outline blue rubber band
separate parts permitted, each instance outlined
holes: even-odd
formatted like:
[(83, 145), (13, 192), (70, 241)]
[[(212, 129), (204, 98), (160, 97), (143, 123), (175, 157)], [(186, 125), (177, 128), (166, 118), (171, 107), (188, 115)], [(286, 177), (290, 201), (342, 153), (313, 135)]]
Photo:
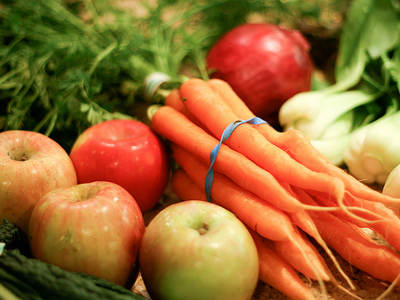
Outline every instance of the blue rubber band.
[(207, 199), (210, 203), (212, 201), (211, 194), (211, 189), (214, 175), (213, 168), (217, 155), (223, 142), (227, 140), (231, 135), (236, 128), (242, 124), (247, 123), (255, 125), (262, 124), (267, 124), (267, 122), (262, 119), (258, 117), (254, 117), (247, 120), (238, 120), (231, 123), (226, 127), (221, 136), (220, 142), (214, 147), (210, 154), (210, 165), (208, 171), (206, 175), (205, 184), (205, 190)]

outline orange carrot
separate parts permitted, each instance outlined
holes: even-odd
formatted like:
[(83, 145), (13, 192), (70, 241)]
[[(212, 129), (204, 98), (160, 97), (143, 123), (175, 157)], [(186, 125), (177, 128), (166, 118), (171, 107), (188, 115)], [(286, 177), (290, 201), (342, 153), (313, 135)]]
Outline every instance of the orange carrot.
[[(339, 218), (328, 212), (315, 212), (311, 211), (309, 212), (315, 223), (321, 235), (328, 245), (335, 250), (346, 260), (353, 265), (378, 279), (389, 281), (394, 281), (400, 273), (400, 256), (388, 247), (383, 245), (378, 244), (368, 236), (357, 226)], [(295, 193), (305, 202), (315, 206), (315, 201), (311, 196), (301, 189), (294, 189)]]
[(311, 243), (304, 234), (297, 230), (297, 234), (293, 235), (293, 239), (281, 241), (274, 241), (274, 247), (278, 254), (288, 262), (293, 267), (304, 275), (312, 279), (318, 280), (321, 279), (326, 281), (330, 280), (332, 276), (324, 260), (315, 247)]
[(178, 89), (173, 89), (166, 98), (165, 101), (165, 105), (166, 105), (175, 109), (179, 112), (186, 116), (189, 119), (197, 125), (199, 125), (200, 124), (198, 120), (188, 111), (181, 97)]
[[(298, 211), (304, 209), (305, 206), (294, 197), (288, 193), (270, 173), (261, 168), (238, 152), (234, 151), (225, 145), (222, 145), (219, 152), (214, 165), (215, 171), (224, 174), (244, 189), (252, 192), (264, 200), (285, 211)], [(190, 152), (200, 159), (203, 163), (208, 164), (210, 154), (218, 141), (173, 108), (166, 106), (154, 108), (151, 112), (152, 127), (157, 133)]]
[[(248, 191), (243, 190), (223, 175), (216, 173), (214, 176), (214, 183), (211, 192), (213, 202), (233, 212), (241, 221), (264, 237), (274, 240), (286, 240), (291, 238), (295, 231), (290, 219), (285, 213), (267, 203)], [(207, 167), (192, 155), (176, 145), (172, 145), (172, 156), (189, 177), (199, 187), (203, 187), (207, 171)], [(204, 194), (204, 188), (201, 188), (201, 189)]]
[[(324, 250), (329, 257), (341, 276), (342, 276), (353, 291), (356, 288), (351, 280), (345, 273), (339, 264), (336, 258), (326, 243), (321, 236), (315, 224), (308, 211), (303, 210), (298, 212), (290, 213), (289, 214), (294, 224), (296, 225), (310, 236), (315, 239), (315, 240)], [(292, 194), (294, 193), (290, 186), (284, 183), (285, 188)], [(340, 210), (338, 211), (344, 214), (343, 211)], [(339, 286), (339, 285), (335, 282)]]
[(294, 269), (276, 253), (270, 241), (262, 238), (256, 233), (250, 230), (258, 251), (260, 268), (259, 274), (260, 280), (270, 285), (289, 297), (295, 300), (310, 300), (315, 299), (311, 290), (300, 278)]
[(173, 172), (171, 180), (172, 189), (175, 194), (183, 201), (194, 200), (207, 201), (206, 195), (188, 176), (182, 169), (178, 169)]
[[(272, 127), (266, 124), (256, 125), (257, 130), (267, 139), (273, 144), (287, 152), (292, 157), (304, 165), (311, 170), (318, 172), (323, 172), (341, 179), (345, 185), (346, 189), (354, 195), (361, 198), (384, 203), (389, 206), (396, 208), (400, 208), (400, 199), (385, 195), (371, 188), (359, 181), (348, 173), (331, 163), (306, 139), (302, 133), (296, 130), (290, 130), (283, 132), (279, 132)], [(212, 79), (208, 82), (211, 87), (229, 106), (236, 115), (242, 119), (248, 119), (255, 116), (245, 104), (225, 81), (217, 79)]]
[[(344, 186), (342, 182), (336, 178), (323, 173), (314, 172), (305, 167), (301, 164), (294, 160), (284, 151), (270, 143), (255, 128), (248, 124), (243, 124), (237, 128), (226, 142), (231, 148), (243, 154), (262, 168), (268, 171), (280, 181), (303, 188), (325, 192), (340, 201), (343, 197), (344, 191)], [(211, 132), (217, 137), (221, 136), (224, 129), (231, 123), (237, 120), (238, 118), (229, 107), (212, 89), (204, 80), (198, 79), (189, 79), (181, 85), (180, 90), (181, 96), (186, 99), (185, 104), (189, 111)]]
[[(353, 206), (362, 207), (364, 211), (353, 212), (364, 219), (370, 220), (373, 222), (362, 222), (340, 211), (335, 212), (334, 214), (339, 217), (358, 226), (367, 227), (379, 234), (391, 245), (395, 248), (400, 251), (400, 218), (390, 209), (380, 202), (374, 202), (358, 198), (346, 192), (345, 197), (344, 204), (348, 206)], [(318, 200), (326, 205), (332, 205), (331, 201), (327, 200), (321, 193), (309, 192)], [(368, 211), (374, 213), (375, 215), (368, 214)]]
[(175, 89), (171, 91), (164, 101), (165, 105), (175, 108), (178, 111), (183, 114), (186, 114), (187, 110), (180, 96), (179, 90)]

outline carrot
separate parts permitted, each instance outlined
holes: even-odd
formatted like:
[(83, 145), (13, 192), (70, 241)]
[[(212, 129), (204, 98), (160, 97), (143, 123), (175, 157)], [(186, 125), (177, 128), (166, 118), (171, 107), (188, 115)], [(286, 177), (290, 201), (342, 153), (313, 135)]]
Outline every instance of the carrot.
[(304, 275), (312, 279), (328, 281), (332, 278), (332, 276), (324, 260), (315, 247), (311, 243), (303, 233), (298, 230), (297, 229), (293, 239), (280, 241), (274, 241), (274, 247), (278, 254), (282, 257), (293, 267)]
[(207, 201), (206, 195), (188, 176), (182, 169), (178, 169), (173, 172), (171, 180), (172, 189), (175, 194), (182, 200), (186, 201), (190, 200), (194, 200)]
[(251, 230), (249, 230), (252, 235), (258, 251), (260, 269), (259, 274), (260, 280), (270, 285), (289, 297), (295, 300), (310, 300), (315, 299), (311, 290), (300, 278), (294, 269), (284, 260), (277, 254), (272, 245), (271, 242), (265, 239), (261, 238), (258, 234)]
[[(262, 200), (253, 194), (239, 187), (223, 175), (217, 173), (214, 176), (214, 184), (211, 193), (214, 202), (231, 211), (246, 225), (256, 231), (261, 235), (269, 239), (276, 240), (286, 240), (292, 238), (295, 232), (293, 225), (290, 219), (285, 213)], [(207, 173), (207, 167), (192, 155), (176, 145), (171, 145), (172, 152), (172, 156), (189, 177), (198, 187), (202, 187)], [(204, 187), (202, 191), (204, 194)]]
[[(240, 125), (226, 142), (231, 148), (243, 154), (262, 168), (268, 171), (280, 181), (303, 188), (325, 192), (340, 201), (343, 197), (344, 191), (344, 186), (342, 182), (336, 178), (323, 173), (314, 172), (310, 170), (291, 158), (288, 154), (272, 144), (253, 127), (248, 124)], [(231, 123), (237, 120), (238, 118), (229, 107), (211, 88), (206, 82), (200, 79), (190, 79), (181, 85), (180, 90), (181, 96), (186, 99), (185, 104), (189, 111), (211, 132), (217, 137), (220, 137), (224, 129)]]
[[(361, 218), (355, 218), (352, 216), (339, 210), (335, 211), (333, 214), (343, 220), (345, 220), (360, 227), (365, 227), (369, 228), (377, 233), (391, 245), (395, 248), (400, 251), (400, 218), (390, 209), (383, 204), (384, 203), (370, 201), (358, 198), (348, 193), (345, 194), (344, 204), (349, 208), (356, 207), (363, 207), (355, 213)], [(321, 193), (311, 191), (310, 193), (314, 198), (316, 200), (323, 205), (330, 206), (334, 204)], [(368, 220), (366, 222), (362, 220)]]
[[(371, 188), (359, 181), (348, 173), (331, 163), (306, 139), (302, 133), (296, 130), (290, 130), (283, 132), (279, 132), (272, 127), (266, 124), (257, 125), (257, 130), (267, 139), (273, 144), (287, 152), (288, 154), (311, 170), (318, 172), (322, 172), (340, 178), (345, 185), (346, 189), (357, 197), (367, 199), (372, 201), (381, 202), (391, 207), (400, 209), (400, 199), (383, 194)], [(212, 79), (208, 82), (211, 87), (229, 106), (238, 117), (242, 119), (248, 119), (255, 116), (245, 104), (225, 81), (217, 79)]]
[(172, 90), (166, 98), (164, 102), (165, 104), (166, 105), (174, 108), (181, 113), (186, 115), (187, 111), (187, 110), (180, 96), (179, 90), (175, 89), (173, 90)]
[(181, 97), (178, 89), (173, 89), (166, 98), (165, 101), (165, 105), (166, 105), (175, 109), (179, 112), (186, 116), (189, 119), (197, 125), (201, 124), (200, 123), (188, 110), (185, 105)]
[[(353, 265), (378, 279), (389, 281), (394, 281), (400, 273), (400, 256), (388, 247), (383, 245), (378, 244), (368, 236), (357, 226), (339, 218), (327, 212), (315, 212), (311, 211), (309, 212), (317, 227), (321, 235), (328, 245), (335, 250), (346, 260)], [(299, 189), (294, 189), (295, 193), (310, 205), (315, 205), (315, 200), (307, 193)]]
[[(308, 208), (287, 192), (273, 176), (268, 172), (261, 168), (238, 152), (234, 151), (225, 145), (222, 145), (216, 159), (214, 167), (217, 172), (224, 174), (244, 189), (252, 192), (264, 200), (285, 211), (298, 211)], [(218, 141), (192, 122), (182, 114), (170, 107), (166, 106), (153, 106), (149, 111), (152, 127), (157, 133), (190, 152), (200, 159), (203, 163), (208, 164), (210, 154)]]
[[(295, 224), (301, 229), (313, 238), (314, 238), (316, 242), (320, 245), (329, 257), (341, 276), (342, 276), (353, 291), (356, 288), (351, 280), (345, 273), (339, 264), (336, 258), (326, 243), (321, 236), (315, 224), (308, 211), (303, 210), (305, 211), (301, 211), (289, 214), (294, 224)], [(290, 186), (286, 184), (285, 188), (291, 193), (294, 193)], [(334, 280), (335, 284), (339, 287), (339, 284)]]

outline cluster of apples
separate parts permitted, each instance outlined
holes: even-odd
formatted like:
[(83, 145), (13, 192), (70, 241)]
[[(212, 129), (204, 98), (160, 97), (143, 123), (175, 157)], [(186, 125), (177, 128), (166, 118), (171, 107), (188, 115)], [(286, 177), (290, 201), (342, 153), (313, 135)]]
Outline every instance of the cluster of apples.
[(104, 278), (120, 285), (130, 288), (141, 270), (148, 291), (153, 299), (215, 299), (217, 294), (222, 299), (251, 299), (258, 279), (258, 268), (257, 251), (250, 235), (245, 227), (232, 213), (217, 205), (196, 200), (177, 203), (162, 209), (145, 228), (143, 213), (153, 209), (162, 196), (168, 183), (170, 170), (169, 158), (165, 145), (147, 124), (134, 120), (113, 120), (100, 123), (89, 128), (78, 137), (69, 154), (54, 140), (40, 133), (21, 130), (4, 131), (0, 133), (0, 220), (5, 219), (21, 227), (29, 235), (32, 252), (36, 258), (72, 271), (78, 271)]

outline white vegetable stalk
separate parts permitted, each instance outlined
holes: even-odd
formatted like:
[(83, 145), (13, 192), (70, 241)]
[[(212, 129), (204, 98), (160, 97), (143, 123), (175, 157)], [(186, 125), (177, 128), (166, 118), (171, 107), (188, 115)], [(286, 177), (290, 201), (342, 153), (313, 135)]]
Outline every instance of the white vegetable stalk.
[(358, 107), (374, 101), (378, 95), (365, 92), (361, 90), (341, 91), (342, 85), (334, 85), (322, 90), (300, 93), (294, 96), (283, 104), (279, 112), (279, 121), (284, 130), (293, 129), (301, 131), (311, 142), (316, 149), (335, 165), (342, 165), (344, 162), (343, 158), (348, 146), (354, 127), (354, 109)]
[(343, 158), (344, 154), (348, 147), (351, 138), (354, 115), (353, 111), (349, 111), (340, 117), (332, 124), (326, 129), (323, 135), (320, 139), (311, 140), (311, 144), (331, 162), (336, 165), (342, 165), (344, 162)]
[(390, 172), (384, 185), (382, 192), (384, 194), (395, 197), (400, 198), (400, 164), (399, 164)]
[(358, 179), (366, 183), (375, 183), (384, 184), (387, 179), (389, 174), (396, 166), (400, 164), (400, 112), (384, 117), (360, 129), (354, 133), (351, 139), (349, 147), (344, 156), (344, 162), (348, 167), (350, 173)]
[(323, 90), (307, 92), (297, 94), (283, 104), (279, 112), (279, 121), (284, 130), (293, 129), (297, 129), (303, 132), (305, 136), (313, 140), (322, 138), (327, 128), (331, 125), (345, 113), (359, 106), (373, 101), (376, 97), (375, 95), (358, 90), (333, 93)]
[[(396, 167), (392, 169), (387, 178), (383, 188), (382, 193), (390, 196), (400, 198), (400, 165), (397, 165)], [(400, 216), (400, 209), (393, 207), (391, 207), (398, 216)]]

